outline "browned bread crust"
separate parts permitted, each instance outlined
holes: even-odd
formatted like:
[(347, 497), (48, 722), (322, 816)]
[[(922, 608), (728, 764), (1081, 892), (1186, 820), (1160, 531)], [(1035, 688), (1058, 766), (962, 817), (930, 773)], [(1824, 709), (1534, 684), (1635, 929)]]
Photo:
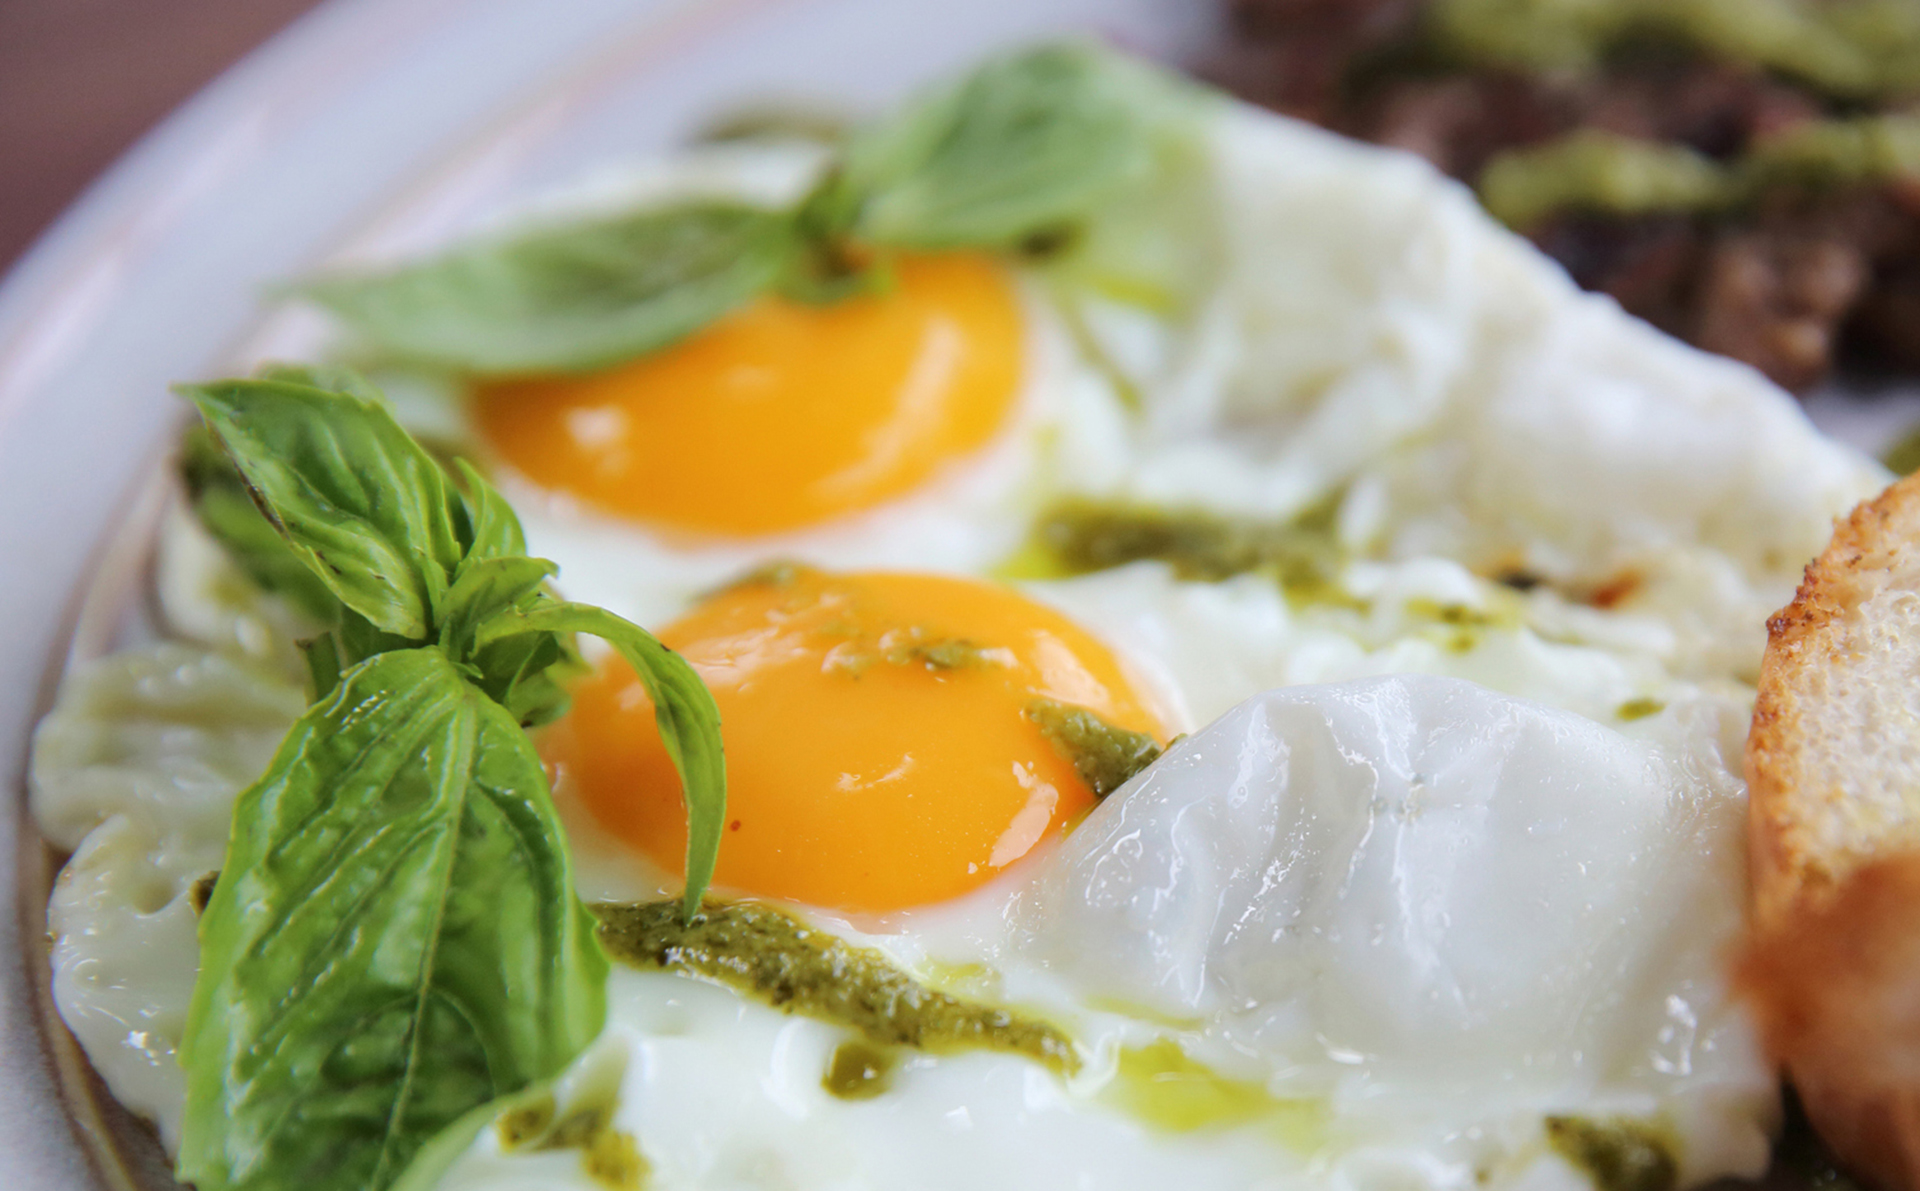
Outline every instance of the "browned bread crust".
[(1845, 1165), (1884, 1191), (1920, 1191), (1920, 477), (1911, 477), (1858, 507), (1837, 529), (1827, 550), (1809, 567), (1793, 603), (1772, 619), (1747, 751), (1754, 926), (1737, 972), (1770, 1054), (1788, 1070), (1817, 1129)]

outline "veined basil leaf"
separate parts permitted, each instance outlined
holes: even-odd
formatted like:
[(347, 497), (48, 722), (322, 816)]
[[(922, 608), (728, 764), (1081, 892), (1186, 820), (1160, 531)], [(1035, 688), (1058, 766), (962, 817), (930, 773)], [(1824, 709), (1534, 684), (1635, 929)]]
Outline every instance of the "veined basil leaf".
[(617, 649), (636, 672), (653, 703), (661, 740), (680, 776), (689, 821), (683, 911), (689, 922), (698, 911), (701, 897), (712, 878), (725, 820), (726, 782), (719, 716), (713, 697), (690, 665), (638, 626), (598, 607), (547, 600), (526, 609), (505, 611), (480, 626), (478, 640), (481, 647), (510, 641), (529, 633), (585, 633), (602, 638)]
[(565, 713), (571, 703), (567, 683), (587, 669), (576, 651), (571, 633), (528, 633), (492, 642), (474, 651), (473, 664), (480, 673), (479, 686), (525, 727), (532, 728), (555, 720)]
[(387, 396), (360, 372), (346, 365), (274, 362), (263, 365), (255, 371), (253, 378), (257, 380), (282, 382), (351, 395), (386, 407)]
[(1152, 170), (1153, 94), (1165, 87), (1149, 71), (1119, 56), (1085, 44), (1046, 46), (988, 63), (958, 84), (927, 96), (859, 136), (851, 147), (844, 173), (833, 184), (844, 199), (815, 198), (816, 209), (851, 208), (853, 238), (878, 245), (919, 249), (1015, 246), (1030, 237), (1072, 227), (1112, 191)]
[(386, 652), (348, 671), (332, 695), (298, 720), (265, 775), (239, 797), (222, 876), (200, 921), (202, 961), (181, 1049), (189, 1087), (177, 1173), (204, 1191), (378, 1191), (392, 1184), (431, 1138), (483, 1103), (555, 1074), (598, 1034), (604, 1021), (606, 960), (593, 937), (593, 920), (573, 892), (570, 865), (540, 762), (519, 726), (433, 647)]
[(457, 528), (466, 560), (521, 556), (527, 552), (523, 529), (517, 515), (502, 495), (465, 459), (455, 459), (454, 464), (461, 486), (461, 525)]
[(308, 567), (255, 504), (240, 473), (204, 426), (193, 426), (180, 441), (179, 471), (195, 516), (235, 564), (262, 589), (278, 595), (318, 622), (330, 623), (338, 613), (338, 603), (325, 584)]
[(194, 402), (293, 551), (343, 604), (380, 631), (416, 642), (429, 638), (452, 571), (463, 553), (456, 535), (452, 501), (457, 499), (438, 464), (371, 398), (278, 380), (232, 380), (179, 387)]
[(525, 607), (539, 594), (547, 581), (560, 569), (550, 561), (522, 556), (510, 557), (467, 558), (456, 571), (447, 602), (447, 612), (440, 625), (440, 644), (450, 657), (465, 659), (473, 655), (479, 626), (504, 611)]
[(325, 307), (368, 342), (400, 357), (478, 375), (503, 375), (595, 369), (657, 349), (691, 333), (767, 289), (784, 268), (795, 246), (790, 215), (733, 202), (707, 201), (528, 232), (510, 238), (479, 242), (391, 272), (317, 279), (300, 291)]

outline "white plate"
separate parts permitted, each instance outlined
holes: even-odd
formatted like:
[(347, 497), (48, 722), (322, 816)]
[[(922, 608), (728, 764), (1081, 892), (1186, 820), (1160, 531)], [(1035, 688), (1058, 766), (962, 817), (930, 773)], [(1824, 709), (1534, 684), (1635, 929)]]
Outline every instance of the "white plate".
[(246, 60), (148, 137), (55, 226), (0, 287), (0, 624), (0, 770), (7, 807), (0, 817), (0, 889), (14, 904), (0, 919), (0, 1187), (55, 1191), (126, 1184), (127, 1174), (98, 1155), (111, 1139), (83, 1138), (63, 1104), (29, 954), (40, 955), (44, 904), (30, 889), (44, 856), (24, 813), (23, 776), (28, 737), (64, 661), (79, 591), (113, 526), (133, 515), (137, 489), (182, 411), (166, 385), (227, 369), (258, 322), (262, 289), (336, 255), (445, 227), (605, 159), (672, 144), (717, 109), (756, 98), (814, 98), (861, 110), (1002, 45), (1070, 31), (1092, 32), (1173, 59), (1205, 43), (1212, 5), (1186, 0), (333, 0)]

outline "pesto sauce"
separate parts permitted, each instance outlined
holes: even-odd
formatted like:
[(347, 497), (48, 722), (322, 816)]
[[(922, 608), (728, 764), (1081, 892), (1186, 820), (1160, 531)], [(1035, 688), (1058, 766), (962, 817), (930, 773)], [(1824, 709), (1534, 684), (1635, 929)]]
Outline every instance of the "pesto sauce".
[(1114, 1078), (1100, 1093), (1101, 1100), (1166, 1133), (1184, 1133), (1262, 1125), (1277, 1141), (1301, 1153), (1315, 1149), (1324, 1141), (1327, 1107), (1320, 1101), (1277, 1099), (1260, 1082), (1227, 1078), (1188, 1056), (1175, 1040), (1163, 1038), (1145, 1046), (1124, 1048), (1119, 1055)]
[(1738, 167), (1737, 185), (1749, 196), (1767, 187), (1782, 185), (1830, 187), (1875, 183), (1895, 178), (1920, 175), (1920, 117), (1896, 114), (1810, 122), (1791, 128), (1756, 145)]
[(1469, 64), (1547, 71), (1578, 71), (1596, 68), (1617, 50), (1636, 42), (1660, 42), (1794, 77), (1835, 97), (1865, 99), (1893, 94), (1920, 85), (1920, 9), (1907, 0), (1595, 0), (1434, 0), (1427, 13), (1427, 38), (1442, 55)]
[(1681, 146), (1586, 129), (1537, 145), (1497, 153), (1481, 174), (1477, 190), (1488, 211), (1509, 226), (1523, 231), (1562, 211), (1594, 211), (1622, 215), (1657, 213), (1709, 214), (1739, 209), (1779, 188), (1822, 189), (1874, 184), (1897, 178), (1920, 176), (1920, 116), (1888, 115), (1807, 122), (1759, 143), (1738, 161), (1718, 163)]
[(1649, 697), (1639, 697), (1622, 702), (1616, 710), (1616, 717), (1622, 721), (1631, 722), (1658, 714), (1665, 709), (1666, 705), (1663, 701)]
[(1058, 754), (1073, 764), (1076, 771), (1097, 798), (1103, 799), (1158, 759), (1163, 750), (1152, 736), (1115, 726), (1085, 708), (1042, 698), (1030, 701), (1023, 714), (1037, 725)]
[(1597, 1120), (1568, 1116), (1553, 1116), (1544, 1121), (1548, 1143), (1556, 1153), (1588, 1176), (1597, 1191), (1673, 1191), (1678, 1179), (1678, 1168), (1671, 1141), (1664, 1130), (1646, 1121), (1627, 1118)]
[(558, 1115), (552, 1094), (543, 1094), (531, 1098), (502, 1113), (494, 1124), (503, 1152), (529, 1151), (536, 1152), (579, 1149), (583, 1171), (594, 1181), (612, 1191), (639, 1191), (648, 1167), (633, 1135), (612, 1126), (612, 1103), (589, 1103)]
[(834, 1050), (822, 1082), (822, 1087), (837, 1098), (849, 1100), (862, 1100), (874, 1098), (888, 1090), (896, 1060), (892, 1051), (861, 1040), (852, 1040), (843, 1043)]
[(1526, 230), (1559, 211), (1580, 210), (1629, 215), (1658, 211), (1692, 211), (1712, 209), (1731, 201), (1729, 181), (1721, 165), (1685, 147), (1585, 129), (1541, 145), (1505, 151), (1493, 157), (1479, 177), (1478, 193), (1488, 212), (1510, 227)]
[(1271, 574), (1292, 597), (1351, 602), (1335, 583), (1343, 559), (1333, 533), (1337, 500), (1326, 501), (1287, 523), (1275, 524), (1196, 510), (1168, 510), (1138, 505), (1072, 500), (1057, 504), (1037, 521), (1028, 552), (1046, 560), (1039, 570), (1061, 576), (1087, 574), (1148, 560), (1167, 563), (1181, 580), (1216, 581), (1254, 572)]
[(894, 633), (882, 638), (883, 657), (890, 664), (898, 666), (915, 666), (934, 672), (981, 668), (993, 663), (993, 657), (987, 649), (972, 642), (956, 638), (929, 638), (919, 629), (910, 629), (897, 640)]
[(210, 901), (220, 874), (217, 870), (202, 875), (194, 880), (188, 891), (189, 902), (196, 916), (203, 913)]
[(1908, 428), (1897, 442), (1882, 455), (1881, 462), (1891, 471), (1900, 476), (1909, 475), (1920, 469), (1920, 423)]
[(876, 1046), (914, 1048), (938, 1053), (980, 1048), (1022, 1055), (1063, 1075), (1073, 1073), (1080, 1064), (1070, 1039), (1056, 1028), (1003, 1009), (967, 1002), (926, 987), (874, 950), (857, 947), (768, 906), (751, 903), (708, 903), (690, 925), (683, 922), (678, 901), (595, 905), (599, 938), (610, 955), (633, 966), (689, 973), (721, 982), (782, 1010), (845, 1026)]

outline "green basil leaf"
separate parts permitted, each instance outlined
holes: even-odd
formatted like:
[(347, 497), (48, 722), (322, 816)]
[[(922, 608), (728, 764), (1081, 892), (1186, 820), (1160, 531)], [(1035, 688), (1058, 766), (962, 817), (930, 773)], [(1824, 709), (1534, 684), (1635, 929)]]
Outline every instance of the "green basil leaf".
[(1148, 69), (1086, 44), (1046, 46), (988, 63), (963, 81), (926, 96), (855, 139), (843, 173), (809, 203), (814, 212), (851, 211), (853, 237), (877, 245), (906, 248), (1006, 247), (1077, 224), (1111, 192), (1150, 173), (1153, 163), (1153, 96), (1166, 88)]
[(393, 1184), (390, 1191), (439, 1191), (441, 1179), (466, 1153), (486, 1127), (494, 1124), (507, 1114), (534, 1108), (551, 1100), (551, 1081), (543, 1081), (474, 1108), (441, 1131), (420, 1148), (400, 1179)]
[(274, 362), (262, 366), (252, 374), (255, 380), (275, 381), (348, 394), (385, 406), (388, 402), (386, 395), (359, 371), (345, 365)]
[(228, 557), (261, 589), (279, 595), (314, 620), (329, 624), (337, 614), (338, 604), (324, 583), (314, 574), (255, 505), (243, 478), (209, 431), (196, 424), (181, 437), (178, 469), (197, 520), (223, 548)]
[(478, 685), (525, 727), (532, 728), (555, 720), (565, 713), (571, 703), (568, 682), (587, 670), (575, 647), (571, 633), (525, 633), (486, 644), (473, 653), (472, 665), (479, 671)]
[(454, 459), (454, 466), (463, 489), (461, 493), (461, 523), (458, 529), (464, 559), (522, 556), (526, 553), (524, 533), (517, 515), (502, 495), (465, 459)]
[(573, 893), (570, 865), (539, 758), (508, 714), (471, 685), (437, 648), (388, 651), (358, 666), (295, 724), (265, 775), (239, 796), (222, 876), (200, 921), (201, 967), (180, 1052), (189, 1082), (177, 1174), (204, 1191), (380, 1191), (397, 1180), (428, 1141), (484, 1103), (556, 1074), (597, 1035), (604, 1021), (606, 960), (593, 936), (593, 919)]
[(229, 380), (179, 388), (199, 409), (236, 464), (255, 497), (287, 539), (292, 550), (346, 607), (360, 614), (375, 629), (417, 642), (429, 638), (453, 568), (462, 556), (451, 503), (457, 499), (438, 464), (410, 438), (379, 401), (284, 380)]
[(405, 359), (481, 376), (595, 369), (643, 354), (678, 340), (766, 290), (786, 266), (795, 239), (790, 215), (733, 202), (706, 201), (543, 229), (455, 248), (443, 255), (385, 273), (324, 278), (307, 283), (300, 292), (322, 305), (369, 343)]
[(616, 648), (634, 669), (652, 701), (662, 741), (679, 774), (688, 815), (688, 836), (683, 911), (690, 922), (713, 875), (725, 820), (726, 780), (718, 711), (712, 696), (691, 666), (641, 628), (601, 608), (548, 600), (527, 609), (506, 611), (479, 627), (478, 642), (483, 646), (528, 633), (584, 633), (602, 638)]
[(546, 582), (560, 570), (551, 561), (527, 557), (468, 557), (457, 569), (446, 602), (446, 613), (441, 622), (439, 644), (450, 657), (467, 660), (474, 652), (476, 631), (482, 623), (505, 611), (526, 606), (541, 592)]

